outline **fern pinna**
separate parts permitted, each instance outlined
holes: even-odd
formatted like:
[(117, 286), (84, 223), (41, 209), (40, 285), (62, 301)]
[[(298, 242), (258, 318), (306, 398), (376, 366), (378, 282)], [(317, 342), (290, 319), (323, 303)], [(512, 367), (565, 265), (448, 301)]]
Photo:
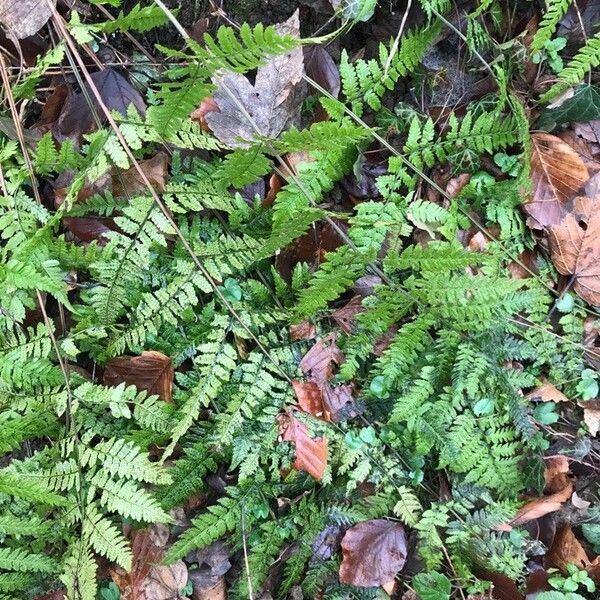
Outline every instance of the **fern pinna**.
[[(172, 563), (224, 539), (232, 557), (245, 557), (229, 595), (239, 599), (268, 588), (280, 599), (299, 590), (313, 598), (377, 597), (378, 589), (356, 589), (339, 582), (339, 539), (350, 526), (371, 519), (395, 519), (411, 530), (421, 562), (433, 574), (451, 565), (456, 586), (484, 590), (476, 575), (487, 568), (521, 579), (532, 549), (525, 536), (508, 536), (499, 530), (518, 508), (513, 498), (540, 487), (541, 455), (547, 444), (523, 394), (546, 373), (573, 395), (584, 366), (581, 309), (559, 317), (560, 337), (545, 317), (552, 302), (543, 278), (512, 279), (510, 255), (530, 246), (519, 209), (525, 176), (495, 178), (481, 170), (497, 153), (525, 153), (529, 141), (524, 110), (498, 69), (498, 97), (471, 103), (437, 121), (414, 110), (397, 118), (394, 137), (361, 121), (377, 122), (403, 78), (410, 87), (422, 81), (421, 62), (438, 38), (448, 2), (421, 2), (428, 22), (403, 34), (398, 44), (380, 44), (378, 55), (352, 61), (344, 50), (340, 67), (342, 97), (320, 99), (329, 119), (286, 131), (274, 140), (256, 136), (243, 148), (230, 148), (189, 116), (216, 87), (211, 76), (220, 69), (244, 74), (301, 43), (262, 25), (222, 28), (199, 43), (189, 39), (184, 50), (161, 48), (170, 65), (148, 97), (150, 105), (144, 115), (131, 106), (113, 118), (132, 155), (108, 126), (58, 147), (50, 132), (38, 139), (30, 161), (36, 177), (67, 179), (63, 201), (52, 210), (32, 197), (31, 174), (17, 143), (0, 133), (0, 221), (3, 263), (0, 269), (0, 447), (4, 456), (0, 472), (0, 598), (35, 597), (50, 582), (72, 600), (95, 600), (101, 560), (127, 572), (136, 562), (126, 530), (160, 522), (172, 528), (164, 563)], [(318, 418), (300, 410), (293, 383), (306, 383), (302, 358), (333, 331), (337, 360), (327, 373), (327, 392), (351, 399), (335, 418)], [(111, 358), (161, 351), (174, 366), (173, 403), (134, 385), (102, 385), (101, 372)], [(104, 24), (86, 25), (74, 16), (68, 30), (82, 44), (121, 30), (144, 31), (165, 22), (162, 10), (138, 6)], [(327, 440), (327, 461), (319, 481), (298, 467), (293, 444), (283, 438), (279, 420), (292, 416), (311, 440)], [(131, 177), (131, 155), (140, 161), (159, 156), (165, 170), (154, 196), (141, 184), (124, 193), (115, 182)], [(348, 182), (375, 152), (381, 168), (368, 196), (344, 203)], [(438, 165), (468, 178), (454, 196), (435, 196), (430, 170)], [(593, 37), (558, 78), (572, 84), (595, 64)], [(84, 245), (68, 227), (81, 218), (110, 223), (94, 241)], [(545, 15), (533, 47), (550, 38), (568, 3), (553, 3)], [(498, 235), (482, 252), (462, 242), (478, 227), (484, 229), (497, 223)], [(282, 187), (268, 201), (252, 193), (277, 167)], [(480, 19), (489, 3), (469, 15), (471, 36), (484, 35)], [(318, 247), (287, 266), (279, 267), (298, 247), (313, 243)], [(172, 510), (191, 505), (189, 526), (183, 532)], [(327, 228), (340, 240), (327, 253), (318, 237)], [(62, 45), (43, 64), (62, 61)], [(339, 308), (353, 310), (339, 329)]]

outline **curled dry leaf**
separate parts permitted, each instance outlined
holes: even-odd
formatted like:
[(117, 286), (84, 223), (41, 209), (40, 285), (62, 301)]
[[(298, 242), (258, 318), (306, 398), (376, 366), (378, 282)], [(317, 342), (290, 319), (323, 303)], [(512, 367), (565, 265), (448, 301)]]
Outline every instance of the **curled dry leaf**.
[(407, 555), (407, 542), (403, 526), (396, 522), (382, 519), (375, 519), (359, 523), (348, 530), (342, 540), (343, 559), (340, 568), (339, 576), (342, 583), (363, 587), (371, 587), (385, 585), (394, 580), (398, 572), (403, 568)]
[(581, 569), (585, 569), (591, 562), (584, 549), (569, 526), (565, 526), (558, 530), (555, 536), (551, 547), (546, 555), (545, 560), (547, 566), (557, 568), (566, 573), (568, 564), (573, 564)]
[(117, 385), (124, 382), (128, 385), (134, 385), (141, 390), (146, 390), (150, 394), (155, 394), (167, 402), (172, 402), (172, 388), (174, 376), (174, 370), (170, 357), (156, 351), (144, 351), (141, 356), (122, 356), (111, 359), (106, 363), (103, 381), (105, 385)]
[(564, 275), (571, 275), (574, 279), (573, 290), (583, 299), (591, 305), (600, 305), (600, 199), (576, 198), (574, 205), (574, 210), (568, 214), (556, 225), (550, 226), (549, 235), (552, 262), (559, 272)]
[(570, 498), (573, 491), (573, 485), (568, 474), (568, 459), (562, 456), (546, 459), (546, 467), (544, 475), (546, 485), (545, 489), (546, 495), (533, 499), (522, 506), (512, 520), (496, 528), (500, 531), (511, 531), (513, 527), (519, 526), (558, 510)]
[(49, 1), (47, 0), (0, 0), (0, 23), (6, 31), (8, 36), (19, 39), (26, 38), (33, 35), (44, 26), (52, 14), (52, 8), (56, 6), (56, 0)]
[(546, 133), (534, 133), (532, 138), (531, 174), (533, 185), (532, 197), (523, 207), (528, 216), (527, 223), (531, 228), (539, 229), (558, 224), (564, 215), (564, 203), (575, 195), (580, 188), (588, 179), (589, 175), (588, 170), (579, 155), (567, 144), (557, 137)]
[[(220, 86), (214, 94), (213, 98), (220, 111), (205, 112), (206, 123), (215, 136), (221, 141), (231, 147), (247, 147), (248, 141), (255, 138), (258, 133), (269, 138), (274, 138), (293, 124), (299, 121), (301, 105), (305, 95), (303, 50), (300, 46), (284, 54), (273, 58), (257, 69), (254, 86), (244, 75), (228, 72), (215, 77), (215, 83)], [(299, 37), (299, 14), (297, 10), (287, 21), (274, 26), (278, 33)], [(236, 102), (232, 101), (229, 92), (235, 96)], [(253, 122), (248, 121), (247, 114), (251, 117)], [(228, 88), (229, 93), (225, 92), (224, 85)]]
[(291, 414), (287, 414), (278, 415), (278, 422), (280, 435), (282, 440), (293, 443), (295, 447), (295, 457), (294, 468), (309, 473), (315, 480), (321, 480), (326, 469), (328, 457), (328, 441), (324, 438), (318, 438), (314, 439), (309, 436), (307, 427), (304, 424)]
[(549, 402), (547, 401), (558, 402), (563, 402), (568, 401), (568, 398), (551, 383), (545, 382), (527, 394), (526, 396), (527, 400)]

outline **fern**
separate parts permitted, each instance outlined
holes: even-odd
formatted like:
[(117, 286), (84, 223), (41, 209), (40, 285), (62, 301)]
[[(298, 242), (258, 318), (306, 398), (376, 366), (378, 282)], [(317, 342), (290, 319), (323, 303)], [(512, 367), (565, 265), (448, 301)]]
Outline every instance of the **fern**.
[(549, 0), (543, 17), (534, 35), (530, 45), (530, 49), (532, 53), (539, 52), (543, 50), (547, 41), (551, 39), (560, 20), (567, 11), (571, 3), (571, 0)]
[(546, 103), (566, 89), (568, 86), (572, 86), (581, 82), (589, 71), (596, 68), (600, 65), (600, 33), (597, 33), (595, 36), (587, 40), (586, 44), (581, 48), (573, 58), (558, 74), (559, 83), (554, 84), (551, 88), (540, 97), (540, 102)]

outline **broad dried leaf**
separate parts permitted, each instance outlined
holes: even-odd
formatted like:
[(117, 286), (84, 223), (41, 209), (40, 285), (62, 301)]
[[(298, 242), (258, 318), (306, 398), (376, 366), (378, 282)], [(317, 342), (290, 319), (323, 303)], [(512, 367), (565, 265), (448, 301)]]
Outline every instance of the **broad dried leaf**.
[(569, 526), (564, 526), (556, 533), (551, 547), (546, 555), (546, 565), (559, 569), (566, 574), (568, 564), (575, 564), (579, 569), (584, 569), (591, 563), (583, 547)]
[(325, 421), (330, 421), (330, 416), (324, 405), (323, 396), (319, 387), (314, 381), (302, 382), (293, 380), (292, 385), (298, 400), (299, 407), (305, 412)]
[(56, 0), (52, 0), (49, 4), (48, 0), (0, 0), (0, 23), (7, 32), (8, 36), (22, 39), (33, 35), (44, 26), (52, 14), (52, 7), (56, 6)]
[(349, 419), (359, 414), (359, 411), (356, 405), (354, 394), (354, 388), (353, 384), (344, 384), (334, 387), (327, 385), (323, 391), (323, 401), (325, 409), (330, 416), (331, 421), (336, 422)]
[(362, 296), (355, 296), (344, 306), (333, 312), (331, 316), (334, 321), (341, 327), (344, 332), (349, 334), (353, 332), (356, 325), (356, 316), (365, 310), (362, 304)]
[(290, 338), (292, 341), (296, 341), (312, 339), (316, 336), (316, 329), (314, 325), (310, 321), (306, 320), (296, 325), (290, 325), (289, 330)]
[(144, 351), (141, 356), (122, 356), (111, 359), (106, 363), (103, 381), (105, 385), (117, 385), (124, 382), (130, 385), (134, 385), (141, 390), (146, 390), (150, 394), (155, 394), (167, 402), (172, 402), (172, 388), (174, 376), (174, 369), (170, 358), (158, 351)]
[(579, 155), (567, 144), (557, 137), (546, 133), (534, 133), (532, 138), (531, 174), (533, 183), (533, 192), (532, 197), (524, 206), (524, 210), (529, 216), (527, 222), (530, 227), (539, 229), (558, 224), (564, 215), (564, 203), (575, 195), (579, 189), (588, 179), (589, 175), (588, 170)]
[(547, 401), (558, 402), (565, 402), (569, 399), (552, 384), (547, 382), (537, 387), (526, 395), (527, 400), (549, 402)]
[(407, 542), (403, 526), (396, 522), (382, 519), (375, 519), (359, 523), (348, 530), (342, 541), (343, 558), (340, 568), (339, 576), (342, 583), (363, 587), (371, 587), (384, 585), (393, 580), (404, 565), (407, 555)]
[[(119, 172), (113, 174), (113, 194), (115, 197), (124, 196), (134, 196), (140, 194), (148, 194), (149, 192), (139, 173), (135, 167), (131, 167), (125, 171)], [(139, 161), (139, 165), (155, 190), (162, 192), (165, 190), (169, 162), (167, 154), (163, 152), (159, 152), (154, 156), (146, 160)]]
[(562, 275), (572, 275), (574, 279), (573, 290), (583, 299), (591, 305), (600, 305), (600, 199), (576, 198), (574, 210), (562, 219), (559, 224), (550, 227), (549, 236), (552, 263)]
[[(91, 107), (83, 92), (71, 95), (67, 98), (62, 112), (53, 129), (55, 137), (61, 142), (67, 139), (72, 139), (75, 143), (79, 143), (83, 134), (93, 132), (96, 128), (92, 107), (96, 110), (101, 119), (104, 115), (97, 102), (90, 86), (86, 83), (87, 93), (92, 102)], [(132, 104), (142, 116), (145, 111), (145, 103), (138, 91), (121, 75), (113, 69), (108, 68), (101, 71), (92, 73), (91, 77), (103, 102), (110, 111), (114, 110), (126, 116), (128, 105)]]
[(584, 408), (584, 421), (588, 428), (591, 436), (595, 437), (600, 429), (600, 409), (588, 408)]
[(546, 469), (544, 475), (546, 485), (545, 490), (547, 494), (529, 501), (519, 509), (515, 517), (508, 522), (498, 527), (498, 531), (511, 531), (513, 527), (520, 526), (533, 520), (538, 519), (550, 513), (555, 512), (570, 498), (573, 491), (573, 485), (568, 474), (568, 460), (565, 456), (561, 456), (546, 459)]
[(314, 439), (309, 436), (307, 427), (300, 421), (292, 415), (288, 414), (283, 414), (278, 416), (279, 431), (281, 436), (282, 441), (292, 442), (295, 446), (295, 457), (294, 468), (309, 473), (315, 480), (321, 480), (326, 469), (328, 457), (328, 441), (324, 438), (318, 438)]
[(107, 234), (116, 228), (113, 218), (101, 217), (63, 217), (62, 222), (63, 226), (82, 242), (88, 243), (96, 240), (102, 246), (106, 244), (107, 240)]
[(343, 362), (344, 356), (340, 349), (337, 347), (335, 334), (332, 333), (318, 341), (307, 353), (302, 359), (299, 364), (300, 368), (305, 374), (310, 379), (321, 387), (325, 384), (333, 374), (334, 365), (338, 365)]
[[(274, 138), (293, 124), (299, 121), (301, 105), (305, 94), (305, 87), (302, 77), (304, 73), (304, 64), (302, 47), (297, 47), (286, 54), (275, 57), (257, 69), (254, 86), (244, 75), (230, 72), (215, 77), (215, 83), (221, 85), (214, 94), (213, 98), (220, 112), (207, 112), (204, 117), (209, 128), (219, 140), (231, 147), (245, 147), (249, 145), (247, 141), (254, 139), (259, 134), (268, 138)], [(299, 37), (299, 14), (297, 10), (286, 22), (276, 25), (275, 28), (280, 35), (288, 34)], [(235, 103), (223, 87), (224, 85), (236, 98)], [(249, 121), (247, 114), (251, 117), (256, 127)]]
[(182, 559), (170, 565), (157, 565), (152, 569), (144, 583), (143, 595), (143, 600), (173, 600), (180, 597), (180, 593), (187, 584), (188, 576), (187, 566)]

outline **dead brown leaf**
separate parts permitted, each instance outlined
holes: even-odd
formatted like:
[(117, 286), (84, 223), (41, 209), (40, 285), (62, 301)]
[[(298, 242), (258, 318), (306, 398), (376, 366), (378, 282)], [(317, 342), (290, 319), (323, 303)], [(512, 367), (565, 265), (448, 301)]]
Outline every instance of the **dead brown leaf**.
[(292, 383), (298, 402), (299, 407), (305, 412), (315, 417), (325, 421), (330, 421), (330, 416), (327, 410), (325, 409), (323, 396), (319, 387), (314, 381), (302, 382), (293, 379)]
[[(208, 127), (219, 140), (231, 147), (247, 147), (249, 141), (255, 138), (258, 133), (268, 138), (274, 138), (292, 125), (299, 122), (301, 105), (305, 95), (303, 50), (300, 46), (284, 54), (273, 58), (257, 69), (254, 86), (244, 75), (228, 72), (215, 77), (215, 83), (222, 86), (212, 95), (220, 111), (206, 112), (205, 117)], [(278, 33), (299, 36), (299, 14), (297, 10), (287, 21), (274, 26)], [(235, 96), (236, 102), (232, 101), (229, 92)], [(228, 87), (229, 93), (225, 92), (223, 86)], [(253, 124), (249, 121), (247, 114), (252, 118)]]
[(581, 569), (585, 569), (590, 562), (589, 558), (584, 549), (569, 526), (565, 526), (558, 530), (555, 536), (551, 547), (546, 555), (545, 560), (547, 566), (560, 569), (564, 573), (568, 572), (566, 568), (568, 564), (574, 564)]
[(527, 394), (526, 397), (528, 400), (548, 402), (548, 401), (557, 402), (565, 402), (569, 399), (552, 384), (547, 381)]
[(573, 485), (568, 473), (569, 467), (568, 459), (562, 455), (545, 459), (546, 468), (544, 475), (546, 485), (544, 490), (546, 495), (533, 499), (522, 506), (512, 520), (496, 528), (500, 531), (511, 531), (513, 527), (519, 526), (542, 517), (550, 513), (555, 512), (570, 498), (573, 491)]
[[(81, 136), (96, 130), (93, 108), (100, 116), (104, 114), (100, 108), (91, 87), (86, 83), (87, 96), (82, 92), (72, 94), (67, 98), (62, 111), (53, 128), (54, 137), (60, 142), (70, 138), (77, 146), (81, 141)], [(145, 103), (138, 91), (121, 75), (113, 69), (108, 68), (101, 71), (92, 73), (91, 77), (105, 106), (110, 110), (116, 110), (126, 117), (128, 105), (132, 104), (142, 116), (145, 112)], [(92, 99), (91, 106), (88, 102), (88, 97)]]
[(0, 0), (0, 23), (7, 32), (7, 36), (19, 39), (26, 38), (33, 35), (44, 26), (52, 14), (52, 7), (56, 7), (56, 0), (49, 2), (46, 0)]
[(188, 572), (187, 567), (182, 559), (170, 565), (156, 565), (150, 572), (144, 583), (143, 591), (144, 593), (143, 600), (173, 600), (179, 597), (181, 591), (186, 585), (188, 578)]
[(316, 329), (314, 325), (308, 321), (304, 321), (296, 325), (290, 325), (289, 330), (290, 338), (292, 341), (296, 341), (312, 339), (316, 336)]
[[(113, 174), (113, 194), (115, 197), (126, 196), (149, 193), (146, 186), (135, 166), (124, 171)], [(159, 152), (151, 158), (139, 161), (139, 165), (146, 176), (156, 191), (162, 192), (165, 190), (166, 182), (168, 175), (168, 170), (169, 162), (167, 154), (163, 152)]]
[(174, 376), (174, 369), (170, 358), (158, 351), (144, 351), (141, 356), (122, 356), (111, 359), (106, 363), (103, 380), (105, 385), (117, 385), (124, 382), (130, 385), (134, 385), (141, 390), (146, 390), (150, 394), (156, 394), (168, 403), (172, 402), (172, 388)]
[(600, 429), (600, 409), (590, 408), (586, 408), (584, 403), (582, 403), (584, 406), (584, 421), (588, 428), (591, 436), (595, 437)]
[(574, 209), (557, 224), (550, 227), (549, 234), (552, 261), (559, 272), (564, 275), (572, 275), (574, 279), (573, 289), (582, 299), (593, 305), (600, 305), (600, 199), (581, 198), (576, 199), (574, 203)]
[(203, 131), (210, 131), (210, 128), (207, 122), (206, 117), (207, 114), (213, 112), (220, 112), (219, 107), (212, 96), (208, 96), (202, 100), (199, 107), (190, 114), (191, 120), (198, 122)]
[(328, 457), (328, 442), (326, 438), (318, 438), (314, 439), (309, 436), (307, 427), (293, 415), (285, 413), (278, 416), (279, 429), (281, 440), (293, 443), (295, 447), (295, 457), (294, 468), (301, 471), (305, 471), (317, 480), (321, 480), (326, 469)]
[(299, 364), (300, 368), (308, 378), (315, 382), (320, 388), (332, 377), (334, 366), (342, 363), (344, 359), (344, 355), (337, 346), (335, 334), (332, 333), (316, 342), (302, 359)]
[(355, 296), (344, 306), (338, 309), (332, 313), (331, 317), (341, 328), (345, 332), (349, 334), (352, 333), (356, 325), (356, 316), (365, 310), (362, 304), (362, 296)]
[(343, 554), (343, 559), (340, 568), (339, 576), (342, 583), (363, 587), (371, 587), (385, 585), (394, 580), (398, 572), (403, 568), (407, 555), (407, 542), (404, 529), (400, 523), (383, 519), (375, 519), (359, 523), (347, 530), (341, 543)]
[(564, 215), (564, 203), (575, 195), (579, 189), (589, 178), (588, 170), (579, 156), (572, 148), (558, 137), (545, 133), (533, 133), (532, 140), (531, 173), (533, 184), (533, 191), (531, 199), (524, 205), (524, 210), (528, 215), (527, 224), (533, 229), (542, 229), (559, 223)]

